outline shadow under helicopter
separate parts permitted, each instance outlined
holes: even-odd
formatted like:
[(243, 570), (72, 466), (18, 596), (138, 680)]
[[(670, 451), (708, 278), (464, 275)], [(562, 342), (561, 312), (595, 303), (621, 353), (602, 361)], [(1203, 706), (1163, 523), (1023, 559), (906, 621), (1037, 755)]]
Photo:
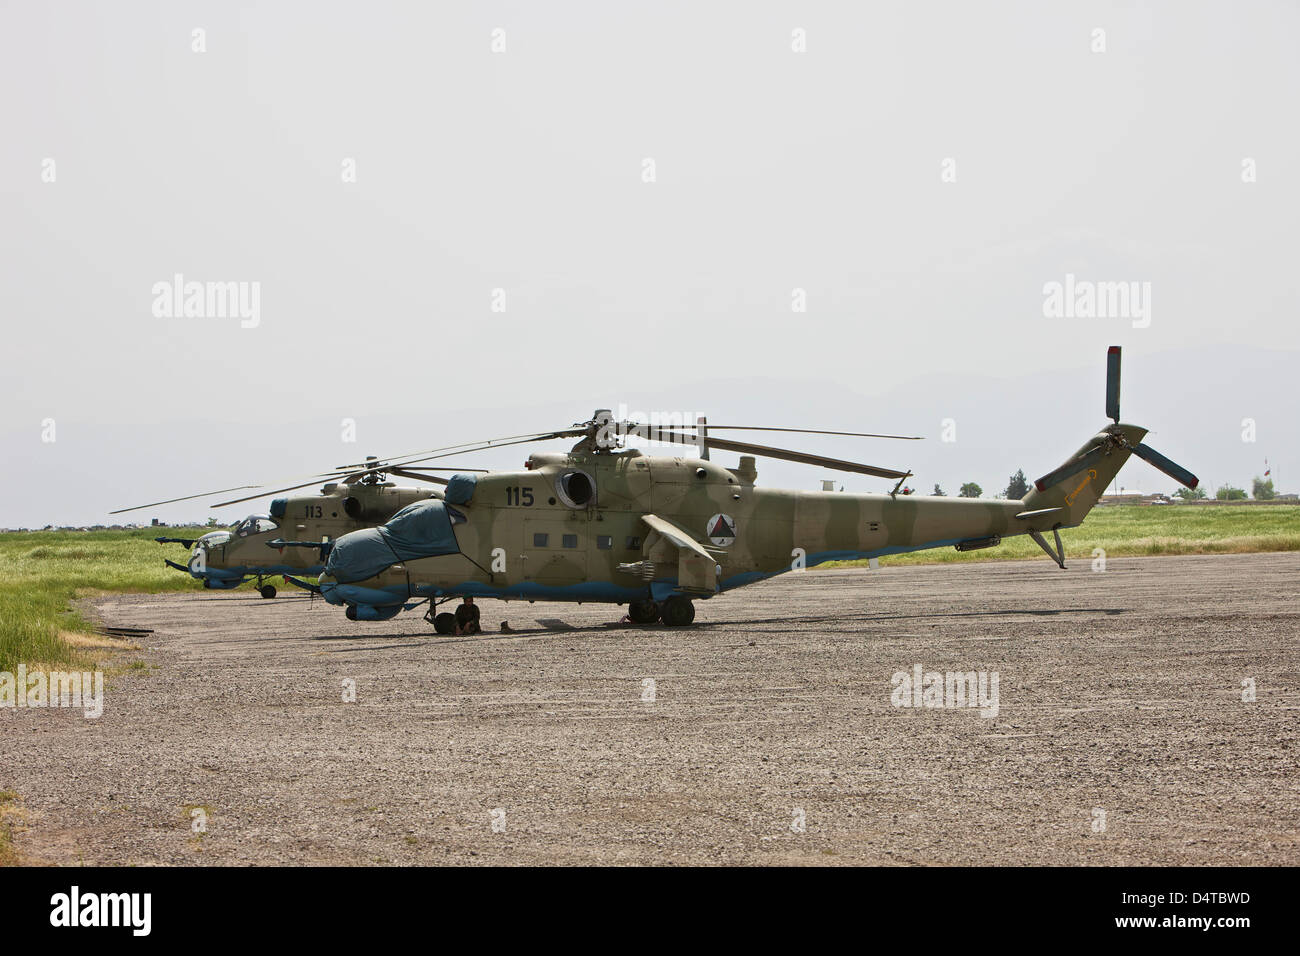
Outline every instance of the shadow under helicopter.
[[(556, 636), (562, 634), (572, 636), (604, 634), (614, 630), (683, 632), (688, 631), (710, 631), (722, 627), (743, 626), (781, 625), (780, 634), (804, 629), (802, 625), (843, 622), (845, 614), (804, 616), (792, 622), (790, 618), (776, 617), (714, 622), (698, 622), (682, 627), (671, 627), (661, 624), (639, 624), (617, 621), (586, 625), (571, 625), (558, 618), (539, 619), (537, 627), (512, 628), (510, 632), (484, 631), (477, 635), (455, 636), (430, 635), (423, 637), (407, 633), (323, 635), (310, 639), (318, 641), (352, 641), (376, 639), (390, 640), (419, 637), (417, 642), (383, 646), (407, 647), (433, 643), (439, 644), (478, 643), (494, 640)], [(1018, 616), (1051, 617), (1066, 614), (1101, 614), (1112, 617), (1126, 612), (1126, 608), (1056, 608), (1052, 609), (1015, 609), (870, 616), (856, 619), (861, 622), (883, 622), (954, 618)], [(367, 647), (376, 651), (382, 647)]]

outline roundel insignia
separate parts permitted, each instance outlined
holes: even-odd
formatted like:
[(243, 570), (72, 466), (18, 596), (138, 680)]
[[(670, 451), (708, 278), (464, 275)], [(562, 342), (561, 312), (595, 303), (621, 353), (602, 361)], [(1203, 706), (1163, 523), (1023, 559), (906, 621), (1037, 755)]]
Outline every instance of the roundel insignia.
[(731, 516), (724, 514), (717, 514), (708, 519), (707, 534), (712, 544), (719, 547), (727, 547), (733, 544), (736, 538), (735, 522)]

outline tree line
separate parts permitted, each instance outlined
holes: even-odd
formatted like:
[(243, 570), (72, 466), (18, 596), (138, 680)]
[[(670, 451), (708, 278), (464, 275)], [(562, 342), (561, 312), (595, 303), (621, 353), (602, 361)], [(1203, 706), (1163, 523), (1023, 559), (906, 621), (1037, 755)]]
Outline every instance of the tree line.
[[(1008, 499), (1021, 499), (1029, 492), (1029, 485), (1022, 469), (1010, 477), (1007, 487), (1001, 496)], [(983, 488), (977, 483), (971, 482), (961, 484), (957, 497), (970, 498), (980, 498), (983, 494)], [(932, 493), (935, 496), (947, 496), (938, 483), (935, 483)]]
[[(1252, 490), (1249, 496), (1244, 489), (1228, 484), (1222, 485), (1215, 492), (1215, 500), (1245, 500), (1249, 497), (1259, 500), (1274, 500), (1276, 493), (1272, 479), (1256, 476), (1252, 483)], [(1009, 478), (1005, 491), (999, 496), (1008, 499), (1022, 499), (1029, 492), (1029, 485), (1022, 468)], [(1184, 500), (1197, 500), (1208, 499), (1208, 494), (1202, 486), (1194, 489), (1180, 488), (1173, 494)], [(968, 482), (961, 485), (957, 497), (976, 498), (983, 496), (983, 489), (978, 483)], [(939, 484), (935, 483), (932, 493), (935, 496), (947, 496)]]

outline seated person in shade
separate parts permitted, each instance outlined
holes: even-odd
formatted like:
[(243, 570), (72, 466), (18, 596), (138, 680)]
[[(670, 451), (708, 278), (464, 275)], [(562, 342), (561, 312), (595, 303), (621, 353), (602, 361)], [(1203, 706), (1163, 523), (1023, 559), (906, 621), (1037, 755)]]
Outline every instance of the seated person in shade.
[(476, 634), (481, 633), (479, 622), (480, 610), (475, 604), (473, 596), (466, 596), (455, 612), (456, 625), (455, 634), (460, 635)]

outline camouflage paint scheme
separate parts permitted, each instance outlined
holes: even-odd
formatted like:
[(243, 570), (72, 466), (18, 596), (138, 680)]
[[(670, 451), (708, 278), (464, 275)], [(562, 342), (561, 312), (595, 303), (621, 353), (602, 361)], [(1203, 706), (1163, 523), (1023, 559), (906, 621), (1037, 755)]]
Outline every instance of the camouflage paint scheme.
[[(362, 582), (342, 586), (325, 574), (320, 579), (323, 592), (332, 603), (388, 608), (395, 614), (406, 601), (468, 595), (512, 599), (626, 603), (671, 597), (705, 598), (796, 568), (834, 560), (867, 558), (964, 543), (991, 546), (994, 538), (1073, 527), (1081, 522), (1131, 453), (1115, 446), (1093, 467), (1026, 496), (1024, 501), (763, 489), (756, 486), (755, 458), (743, 455), (736, 469), (698, 458), (649, 456), (636, 449), (597, 451), (588, 438), (568, 453), (533, 454), (525, 470), (480, 475), (470, 502), (454, 506), (466, 519), (453, 525), (460, 553), (407, 561)], [(585, 506), (566, 501), (561, 482), (574, 471), (587, 474), (596, 490)], [(1147, 432), (1138, 426), (1109, 423), (1070, 460), (1089, 452), (1106, 435), (1119, 435), (1135, 446)], [(734, 530), (734, 540), (711, 540), (718, 516), (726, 516)]]
[[(330, 541), (352, 531), (381, 524), (403, 507), (423, 499), (440, 497), (439, 491), (385, 483), (368, 482), (351, 484), (326, 484), (319, 493), (289, 496), (272, 502), (272, 511), (280, 511), (279, 502), (285, 503), (280, 515), (252, 514), (229, 528), (208, 532), (194, 542), (186, 566), (168, 560), (168, 565), (204, 582), (205, 588), (234, 589), (250, 577), (281, 575), (318, 575), (324, 566), (319, 547), (274, 547), (271, 541), (306, 542)], [(275, 526), (258, 531), (257, 519)], [(162, 537), (161, 542), (176, 541)]]

